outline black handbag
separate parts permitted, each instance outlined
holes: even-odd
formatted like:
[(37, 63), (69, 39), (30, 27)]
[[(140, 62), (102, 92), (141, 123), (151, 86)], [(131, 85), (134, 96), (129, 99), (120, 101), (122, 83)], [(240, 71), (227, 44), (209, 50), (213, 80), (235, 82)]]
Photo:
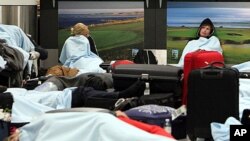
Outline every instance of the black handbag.
[(250, 109), (246, 109), (243, 111), (242, 120), (241, 118), (241, 123), (244, 125), (248, 125), (249, 127), (250, 123)]
[(135, 57), (134, 58), (134, 63), (139, 64), (157, 64), (158, 62), (155, 56), (151, 50), (144, 50), (140, 49), (137, 53)]

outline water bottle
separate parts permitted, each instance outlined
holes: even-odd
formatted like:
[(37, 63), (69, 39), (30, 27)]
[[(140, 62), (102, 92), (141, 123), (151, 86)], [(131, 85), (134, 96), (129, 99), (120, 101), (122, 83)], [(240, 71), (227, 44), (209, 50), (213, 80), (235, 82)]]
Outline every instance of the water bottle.
[(150, 86), (149, 82), (144, 83), (146, 84), (146, 87), (144, 91), (144, 95), (150, 95)]
[(166, 131), (171, 134), (171, 121), (168, 117), (166, 120), (165, 118), (165, 128), (164, 126), (165, 131)]

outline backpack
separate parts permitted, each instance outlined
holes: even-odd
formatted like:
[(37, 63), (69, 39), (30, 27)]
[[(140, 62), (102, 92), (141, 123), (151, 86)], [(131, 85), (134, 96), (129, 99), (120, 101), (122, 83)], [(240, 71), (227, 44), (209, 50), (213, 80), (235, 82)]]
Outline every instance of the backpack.
[(150, 50), (143, 50), (141, 48), (135, 56), (134, 59), (134, 63), (139, 64), (156, 64), (158, 63), (156, 58), (152, 51)]

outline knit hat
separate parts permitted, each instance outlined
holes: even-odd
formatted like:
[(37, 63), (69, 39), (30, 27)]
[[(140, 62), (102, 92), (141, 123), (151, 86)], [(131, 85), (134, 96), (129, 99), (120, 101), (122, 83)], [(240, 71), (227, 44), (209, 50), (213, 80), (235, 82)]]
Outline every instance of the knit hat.
[(211, 31), (209, 36), (208, 37), (208, 38), (211, 37), (215, 30), (215, 28), (212, 22), (209, 18), (207, 18), (203, 20), (200, 25), (197, 33), (197, 36), (200, 37), (200, 31), (202, 26), (207, 25), (211, 27)]

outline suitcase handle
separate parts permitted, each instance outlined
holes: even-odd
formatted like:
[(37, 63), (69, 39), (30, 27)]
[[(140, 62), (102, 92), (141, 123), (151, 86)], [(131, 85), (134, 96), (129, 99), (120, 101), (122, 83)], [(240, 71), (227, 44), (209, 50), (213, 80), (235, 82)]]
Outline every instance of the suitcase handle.
[(223, 77), (223, 70), (211, 70), (213, 71), (209, 70), (210, 71), (206, 70), (202, 70), (200, 71), (201, 73), (201, 78), (206, 79), (218, 79)]

